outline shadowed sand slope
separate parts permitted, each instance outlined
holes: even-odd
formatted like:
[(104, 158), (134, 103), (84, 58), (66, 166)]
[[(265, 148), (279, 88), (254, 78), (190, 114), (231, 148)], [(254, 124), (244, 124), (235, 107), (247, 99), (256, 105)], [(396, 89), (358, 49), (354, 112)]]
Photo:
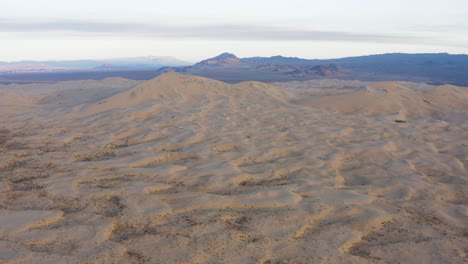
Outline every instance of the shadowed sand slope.
[[(345, 94), (328, 96), (329, 91), (315, 88), (312, 98), (304, 98), (304, 93), (256, 82), (229, 84), (201, 77), (167, 73), (147, 82), (82, 90), (79, 94), (73, 88), (61, 90), (60, 95), (73, 95), (21, 105), (1, 106), (0, 125), (0, 263), (339, 263), (466, 263), (468, 255), (468, 133), (466, 88), (450, 86), (432, 87), (419, 91), (394, 83), (368, 84)], [(51, 91), (46, 98), (57, 94)]]

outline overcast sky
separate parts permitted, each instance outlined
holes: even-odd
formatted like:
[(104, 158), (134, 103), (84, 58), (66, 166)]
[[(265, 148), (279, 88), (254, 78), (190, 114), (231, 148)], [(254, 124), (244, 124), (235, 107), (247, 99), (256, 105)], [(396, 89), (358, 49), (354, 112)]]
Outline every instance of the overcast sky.
[(385, 0), (281, 0), (240, 0), (232, 1), (208, 0), (78, 0), (0, 0), (0, 61), (36, 60), (95, 59), (141, 56), (170, 56), (191, 61), (197, 61), (226, 51), (234, 53), (240, 57), (281, 55), (308, 58), (332, 58), (393, 52), (423, 53), (430, 52), (468, 53), (468, 0)]

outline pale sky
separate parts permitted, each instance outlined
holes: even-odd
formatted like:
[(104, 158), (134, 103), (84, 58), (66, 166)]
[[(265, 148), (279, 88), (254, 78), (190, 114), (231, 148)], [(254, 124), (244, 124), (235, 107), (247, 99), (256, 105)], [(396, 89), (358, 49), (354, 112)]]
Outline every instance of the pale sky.
[(430, 52), (446, 52), (456, 54), (468, 54), (468, 0), (354, 0), (240, 0), (232, 1), (208, 0), (43, 0), (0, 0), (0, 61), (39, 60), (98, 59), (143, 56), (170, 56), (189, 61), (197, 61), (229, 51), (240, 57), (279, 55), (306, 58), (332, 58), (393, 52), (421, 53)]

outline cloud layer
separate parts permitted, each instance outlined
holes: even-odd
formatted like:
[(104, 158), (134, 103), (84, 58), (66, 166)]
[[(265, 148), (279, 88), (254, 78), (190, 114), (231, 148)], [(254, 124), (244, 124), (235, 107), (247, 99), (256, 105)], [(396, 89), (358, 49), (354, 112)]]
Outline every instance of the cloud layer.
[(421, 37), (388, 35), (380, 34), (367, 34), (348, 32), (322, 31), (303, 29), (298, 28), (294, 29), (275, 27), (269, 27), (253, 25), (187, 25), (183, 26), (177, 25), (136, 23), (115, 23), (80, 21), (64, 21), (42, 22), (27, 23), (14, 21), (0, 20), (0, 32), (44, 33), (51, 32), (86, 33), (94, 33), (118, 35), (142, 36), (154, 38), (169, 38), (182, 39), (186, 38), (232, 40), (254, 40), (277, 41), (340, 41), (363, 42), (390, 43), (417, 43), (422, 44), (431, 40)]

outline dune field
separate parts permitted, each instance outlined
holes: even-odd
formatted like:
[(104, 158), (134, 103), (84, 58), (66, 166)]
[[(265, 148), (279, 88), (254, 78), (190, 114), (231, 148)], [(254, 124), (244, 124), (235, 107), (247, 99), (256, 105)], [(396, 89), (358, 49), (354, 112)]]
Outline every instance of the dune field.
[(0, 263), (244, 263), (318, 263), (468, 263), (468, 88), (447, 85), (437, 86), (396, 82), (373, 83), (356, 81), (346, 84), (336, 81), (325, 84), (316, 82), (276, 83), (245, 82), (229, 84), (207, 78), (170, 72), (145, 82), (114, 78), (97, 81), (74, 81), (51, 84), (0, 85)]

